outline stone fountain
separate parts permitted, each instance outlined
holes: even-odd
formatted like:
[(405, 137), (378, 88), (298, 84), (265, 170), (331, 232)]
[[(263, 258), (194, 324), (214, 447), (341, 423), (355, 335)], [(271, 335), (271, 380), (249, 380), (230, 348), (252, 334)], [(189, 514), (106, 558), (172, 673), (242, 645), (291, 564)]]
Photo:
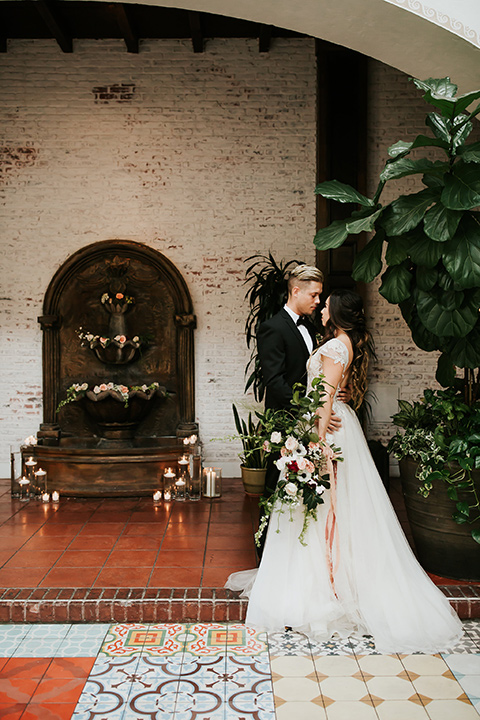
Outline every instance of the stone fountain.
[(183, 451), (183, 438), (198, 433), (194, 405), (194, 359), (193, 334), (195, 323), (191, 298), (185, 282), (177, 269), (164, 255), (142, 244), (121, 239), (91, 244), (72, 255), (55, 274), (46, 292), (43, 315), (39, 319), (43, 332), (43, 374), (44, 418), (37, 435), (36, 459), (47, 470), (50, 483), (63, 495), (84, 496), (112, 496), (149, 494), (156, 489), (165, 468), (174, 464)]

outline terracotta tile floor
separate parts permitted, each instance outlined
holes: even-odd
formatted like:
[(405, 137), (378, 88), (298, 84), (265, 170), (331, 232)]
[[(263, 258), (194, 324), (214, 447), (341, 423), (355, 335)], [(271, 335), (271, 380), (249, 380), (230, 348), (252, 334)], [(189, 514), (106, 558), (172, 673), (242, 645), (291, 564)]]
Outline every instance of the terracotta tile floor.
[[(240, 480), (226, 479), (222, 497), (213, 501), (175, 502), (154, 506), (151, 498), (63, 499), (55, 506), (34, 500), (23, 502), (10, 498), (10, 481), (0, 481), (0, 622), (54, 622), (146, 620), (150, 621), (242, 621), (247, 603), (222, 588), (230, 572), (255, 567), (256, 557), (253, 536), (257, 526), (258, 500), (245, 496)], [(480, 617), (480, 586), (435, 578), (462, 618)], [(391, 482), (390, 495), (406, 534), (411, 539), (398, 479)], [(94, 607), (94, 601), (99, 598), (100, 607)]]
[(25, 503), (10, 498), (8, 481), (2, 481), (0, 489), (0, 587), (31, 588), (149, 588), (222, 587), (230, 572), (255, 567), (256, 559), (253, 535), (256, 528), (258, 512), (257, 501), (246, 496), (239, 480), (225, 480), (223, 498), (211, 501), (165, 503), (154, 508), (151, 498), (83, 499), (64, 499), (56, 506), (32, 500)]

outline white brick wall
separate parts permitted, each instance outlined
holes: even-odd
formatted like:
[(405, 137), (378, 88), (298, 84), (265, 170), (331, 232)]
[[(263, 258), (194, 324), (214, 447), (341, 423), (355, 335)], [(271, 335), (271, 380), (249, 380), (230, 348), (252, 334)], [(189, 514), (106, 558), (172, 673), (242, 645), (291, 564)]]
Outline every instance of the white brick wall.
[[(209, 40), (205, 54), (193, 54), (189, 41), (154, 41), (142, 43), (140, 55), (127, 54), (122, 41), (78, 41), (73, 55), (62, 54), (53, 41), (12, 41), (2, 58), (1, 163), (4, 168), (1, 301), (2, 353), (0, 475), (8, 475), (8, 448), (37, 430), (41, 418), (41, 334), (36, 318), (41, 314), (44, 293), (56, 269), (77, 249), (95, 241), (118, 238), (141, 241), (164, 253), (183, 273), (191, 293), (198, 322), (196, 334), (196, 410), (208, 461), (238, 472), (237, 445), (210, 440), (234, 433), (231, 402), (243, 402), (244, 368), (248, 355), (242, 333), (246, 314), (243, 260), (251, 254), (272, 250), (278, 259), (297, 257), (313, 263), (315, 156), (315, 61), (313, 40), (275, 40), (269, 54), (259, 54), (256, 40)], [(120, 84), (135, 85), (132, 100), (100, 100), (98, 88)]]
[[(0, 176), (3, 223), (0, 304), (2, 380), (0, 384), (0, 476), (8, 475), (8, 446), (17, 448), (22, 438), (36, 431), (41, 420), (41, 334), (36, 318), (41, 314), (44, 293), (55, 271), (76, 249), (96, 241), (117, 238), (140, 241), (164, 253), (183, 273), (191, 293), (198, 322), (196, 334), (196, 409), (208, 462), (219, 464), (228, 474), (238, 470), (237, 444), (210, 440), (234, 433), (230, 403), (251, 404), (243, 395), (244, 369), (248, 355), (242, 333), (247, 309), (243, 299), (244, 258), (272, 249), (276, 258), (314, 260), (315, 110), (315, 61), (313, 40), (275, 40), (269, 53), (259, 55), (257, 40), (209, 40), (205, 54), (193, 54), (189, 41), (146, 41), (138, 55), (126, 53), (123, 41), (76, 41), (74, 54), (63, 54), (53, 41), (9, 41), (8, 53), (1, 55)], [(414, 398), (433, 381), (435, 358), (416, 349), (398, 311), (379, 296), (376, 282), (368, 290), (369, 317), (377, 338), (378, 362), (372, 372), (372, 381), (390, 400), (400, 387), (401, 397)], [(371, 60), (369, 99), (369, 189), (372, 193), (389, 144), (424, 131), (425, 103), (403, 73)], [(386, 441), (391, 433), (391, 423), (383, 421), (377, 405), (377, 419), (369, 434)], [(413, 181), (404, 179), (386, 189), (385, 200), (392, 199), (396, 188), (408, 189)], [(114, 97), (105, 102), (98, 88), (109, 88)], [(126, 86), (126, 99), (115, 85)]]

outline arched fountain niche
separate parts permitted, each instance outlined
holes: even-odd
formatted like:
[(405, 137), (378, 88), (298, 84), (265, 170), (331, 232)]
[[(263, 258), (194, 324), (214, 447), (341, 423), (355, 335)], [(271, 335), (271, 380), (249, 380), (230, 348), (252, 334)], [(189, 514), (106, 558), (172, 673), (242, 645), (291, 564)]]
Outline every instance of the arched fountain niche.
[[(198, 432), (194, 406), (194, 359), (193, 336), (195, 318), (188, 288), (177, 268), (162, 254), (142, 244), (124, 240), (111, 240), (92, 244), (76, 252), (57, 271), (46, 292), (43, 313), (39, 319), (43, 332), (43, 368), (44, 420), (38, 433), (37, 459), (47, 471), (51, 486), (64, 495), (85, 496), (110, 496), (148, 494), (155, 489), (166, 466), (174, 464), (182, 450), (184, 437)], [(59, 408), (73, 385), (76, 399)]]

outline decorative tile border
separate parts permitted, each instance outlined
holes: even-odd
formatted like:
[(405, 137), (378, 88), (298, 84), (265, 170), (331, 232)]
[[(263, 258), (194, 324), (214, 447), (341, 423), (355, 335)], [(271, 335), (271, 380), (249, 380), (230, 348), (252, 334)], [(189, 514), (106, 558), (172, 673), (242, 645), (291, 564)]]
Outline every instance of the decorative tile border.
[[(9, 588), (0, 592), (0, 623), (113, 623), (138, 622), (142, 623), (177, 622), (244, 622), (248, 601), (234, 592), (220, 588), (133, 589), (123, 588), (81, 588), (77, 589)], [(439, 586), (462, 619), (480, 618), (480, 586)]]

